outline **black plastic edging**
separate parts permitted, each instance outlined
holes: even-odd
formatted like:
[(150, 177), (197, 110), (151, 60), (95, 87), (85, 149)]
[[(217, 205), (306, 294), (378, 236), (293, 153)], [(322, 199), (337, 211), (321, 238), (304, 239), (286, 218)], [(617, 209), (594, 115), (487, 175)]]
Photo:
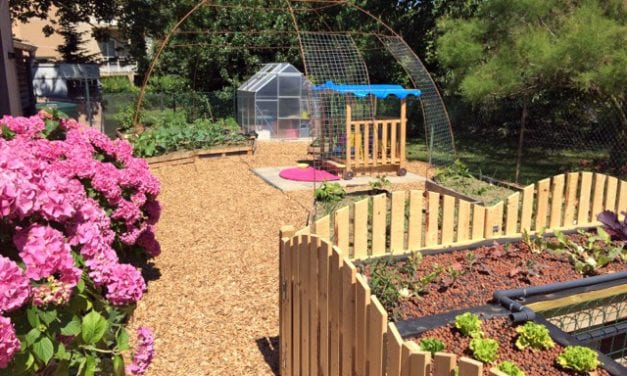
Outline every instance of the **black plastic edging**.
[(578, 341), (585, 342), (599, 341), (607, 338), (616, 336), (627, 333), (627, 322), (621, 322), (601, 327), (593, 330), (575, 334), (573, 335)]
[(512, 312), (509, 317), (515, 322), (521, 322), (534, 320), (536, 316), (535, 312), (515, 300), (533, 295), (546, 294), (568, 289), (594, 285), (597, 284), (625, 279), (625, 283), (627, 283), (627, 271), (612, 273), (598, 276), (539, 286), (535, 286), (527, 288), (521, 288), (509, 290), (503, 290), (495, 291), (493, 295), (493, 299)]

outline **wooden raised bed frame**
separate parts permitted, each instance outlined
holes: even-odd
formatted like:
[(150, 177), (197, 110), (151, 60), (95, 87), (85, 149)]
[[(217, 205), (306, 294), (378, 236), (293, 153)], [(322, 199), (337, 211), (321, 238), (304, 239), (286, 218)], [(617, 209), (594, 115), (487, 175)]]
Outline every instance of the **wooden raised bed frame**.
[[(332, 222), (328, 216), (318, 220), (312, 228), (307, 227), (297, 231), (291, 226), (282, 227), (280, 234), (280, 375), (352, 375), (427, 376), (431, 370), (435, 376), (450, 375), (454, 368), (459, 367), (459, 376), (482, 376), (484, 364), (474, 360), (445, 353), (438, 353), (432, 358), (430, 354), (419, 350), (414, 342), (402, 340), (394, 323), (388, 322), (387, 314), (378, 300), (371, 292), (365, 277), (358, 273), (351, 259), (374, 257), (433, 248), (445, 248), (462, 244), (470, 247), (478, 242), (520, 235), (523, 230), (533, 232), (546, 226), (552, 229), (586, 228), (598, 225), (595, 216), (605, 209), (621, 212), (627, 210), (627, 182), (603, 175), (584, 172), (556, 176), (526, 187), (521, 194), (515, 193), (507, 200), (488, 209), (433, 192), (409, 191), (409, 202), (405, 201), (405, 192), (392, 193), (389, 234), (386, 230), (386, 199), (384, 195), (372, 198), (372, 214), (369, 220), (367, 199), (336, 211)], [(405, 205), (409, 207), (408, 226), (405, 230)], [(495, 369), (489, 369), (490, 375), (503, 375)], [(440, 216), (439, 205), (442, 200), (444, 214)], [(349, 210), (354, 212), (350, 222)], [(423, 207), (428, 214), (423, 217)]]
[(177, 151), (156, 157), (146, 158), (146, 161), (151, 165), (156, 165), (162, 163), (176, 161), (192, 162), (196, 157), (211, 156), (222, 156), (242, 154), (252, 155), (254, 147), (251, 143), (247, 145), (221, 146), (213, 147), (208, 149), (186, 150)]

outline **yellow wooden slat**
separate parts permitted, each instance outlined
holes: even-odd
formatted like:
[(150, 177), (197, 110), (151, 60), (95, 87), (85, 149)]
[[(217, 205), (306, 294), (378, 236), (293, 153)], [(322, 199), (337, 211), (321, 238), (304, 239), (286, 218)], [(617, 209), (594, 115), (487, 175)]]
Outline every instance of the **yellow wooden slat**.
[(422, 215), (424, 200), (423, 196), (424, 192), (420, 190), (411, 190), (409, 193), (409, 212), (408, 235), (408, 250), (416, 250), (422, 247), (422, 241), (423, 215)]
[(429, 376), (431, 368), (431, 352), (416, 351), (412, 351), (412, 353), (410, 356), (410, 374), (413, 376)]
[(353, 344), (355, 333), (355, 288), (356, 268), (349, 259), (345, 257), (343, 261), (342, 274), (342, 282), (341, 286), (342, 290), (341, 319), (341, 375), (350, 376), (354, 374), (353, 369), (354, 344)]
[(436, 353), (433, 359), (432, 365), (433, 369), (433, 376), (450, 376), (455, 368), (456, 366), (456, 354), (440, 353)]
[(578, 197), (577, 197), (579, 181), (579, 173), (574, 172), (567, 175), (566, 192), (564, 207), (564, 218), (562, 223), (562, 227), (571, 227), (576, 225), (575, 217), (576, 209), (578, 205)]
[(354, 203), (354, 253), (353, 257), (356, 259), (362, 259), (367, 257), (368, 247), (368, 207), (369, 199), (367, 198)]
[(592, 177), (594, 175), (590, 172), (581, 172), (581, 184), (579, 196), (579, 209), (577, 213), (577, 225), (581, 226), (585, 224), (590, 223), (590, 205), (592, 182)]
[(472, 223), (471, 240), (478, 240), (483, 239), (485, 229), (484, 226), (486, 210), (482, 205), (473, 204), (473, 216)]
[(342, 282), (341, 274), (342, 262), (342, 257), (341, 253), (337, 247), (332, 247), (330, 269), (329, 302), (328, 308), (329, 324), (329, 334), (330, 338), (329, 345), (329, 375), (340, 375), (340, 313)]
[(470, 202), (463, 200), (458, 200), (457, 238), (456, 241), (461, 242), (465, 241), (469, 239), (470, 229), (470, 209), (471, 205)]
[(326, 240), (330, 240), (330, 217), (331, 216), (327, 215), (317, 220), (314, 224), (314, 234), (318, 235), (321, 238)]
[(618, 180), (616, 177), (608, 176), (607, 179), (607, 183), (606, 196), (604, 204), (604, 210), (608, 210), (615, 211), (616, 209), (616, 200), (617, 196)]
[(310, 317), (309, 322), (309, 362), (310, 374), (317, 375), (320, 373), (318, 368), (319, 364), (318, 343), (319, 320), (318, 291), (318, 254), (317, 250), (321, 244), (322, 240), (311, 236), (309, 241), (308, 258), (308, 277), (309, 317)]
[(346, 123), (345, 121), (346, 126), (346, 142), (345, 159), (346, 171), (352, 171), (351, 158), (351, 153), (352, 147), (351, 143), (352, 119), (352, 109), (350, 99), (346, 99)]
[(522, 199), (522, 205), (520, 221), (520, 232), (531, 231), (533, 209), (534, 193), (535, 187), (533, 184), (523, 188)]
[(349, 238), (350, 234), (349, 219), (349, 207), (345, 206), (335, 211), (334, 226), (334, 235), (335, 243), (342, 251), (345, 255), (349, 255)]
[(498, 237), (501, 235), (503, 227), (503, 212), (504, 204), (502, 201), (491, 207), (486, 209), (486, 213), (484, 227), (484, 237), (487, 239)]
[(367, 341), (368, 361), (368, 375), (382, 375), (384, 371), (383, 366), (384, 368), (384, 339), (386, 335), (388, 318), (387, 313), (379, 301), (376, 296), (372, 295), (368, 313), (368, 337)]
[(405, 191), (397, 191), (392, 193), (391, 219), (390, 242), (390, 252), (395, 253), (404, 250), (404, 239), (405, 233), (404, 229), (405, 211)]
[(447, 195), (443, 195), (442, 225), (442, 244), (449, 244), (453, 243), (454, 238), (455, 214), (455, 197)]
[(301, 354), (300, 358), (301, 364), (301, 375), (310, 375), (310, 346), (311, 342), (310, 335), (310, 325), (311, 321), (310, 312), (310, 292), (311, 290), (309, 285), (310, 281), (309, 274), (309, 245), (310, 239), (309, 235), (303, 235), (299, 237), (299, 270), (300, 284), (301, 304), (300, 313), (301, 317), (300, 328), (301, 332), (300, 337), (301, 341), (300, 344)]
[(627, 212), (627, 181), (621, 181), (620, 183), (620, 187), (616, 212), (618, 216), (619, 220), (623, 221), (625, 219), (625, 215), (622, 214), (622, 212)]
[(367, 375), (367, 353), (368, 313), (369, 309), (371, 292), (368, 283), (363, 275), (357, 274), (356, 278), (355, 301), (355, 375), (359, 376), (363, 376)]
[(439, 199), (440, 195), (436, 192), (428, 192), (428, 199), (427, 206), (428, 204), (427, 217), (427, 224), (425, 242), (426, 247), (433, 246), (438, 244), (439, 230), (438, 226), (439, 218)]
[(548, 204), (550, 184), (550, 179), (547, 178), (542, 180), (537, 183), (537, 196), (536, 207), (535, 230), (538, 231), (547, 227)]
[(354, 152), (355, 167), (359, 167), (362, 166), (363, 158), (361, 153), (362, 149), (362, 145), (361, 127), (361, 123), (356, 123), (354, 133), (355, 131), (354, 137), (355, 141)]
[(384, 194), (373, 196), (372, 201), (373, 210), (372, 217), (372, 255), (374, 256), (381, 255), (386, 253), (386, 245), (385, 241), (386, 235), (386, 195)]
[(597, 215), (601, 213), (604, 209), (605, 192), (607, 176), (603, 174), (594, 173), (594, 188), (592, 201), (591, 216), (591, 222), (597, 222)]
[(293, 249), (291, 238), (289, 236), (294, 234), (293, 226), (291, 229), (281, 232), (282, 239), (280, 241), (280, 263), (281, 267), (280, 288), (280, 299), (281, 303), (280, 318), (280, 362), (282, 374), (288, 375), (292, 373), (292, 351), (293, 347), (292, 340), (293, 335), (292, 330), (292, 312), (293, 306), (292, 289), (293, 271), (292, 267)]
[(373, 132), (372, 157), (373, 165), (375, 168), (378, 164), (379, 155), (378, 157), (379, 150), (379, 142), (380, 142), (379, 138), (380, 130), (379, 132), (380, 125), (379, 121), (378, 123), (376, 120), (373, 124)]
[(483, 364), (479, 361), (465, 357), (461, 357), (458, 362), (459, 372), (459, 376), (481, 376), (483, 373)]
[(320, 349), (319, 356), (320, 375), (329, 376), (329, 315), (328, 311), (329, 307), (330, 266), (331, 258), (331, 248), (329, 244), (323, 241), (317, 251), (318, 255), (318, 296), (319, 334), (320, 341), (319, 342)]
[(564, 193), (565, 175), (561, 173), (560, 175), (554, 176), (551, 181), (551, 198), (550, 200), (551, 204), (549, 226), (551, 228), (557, 228), (561, 227), (562, 221), (562, 215), (564, 199)]
[(505, 234), (510, 235), (517, 234), (518, 230), (519, 208), (520, 192), (515, 192), (507, 198), (506, 220), (505, 223)]
[(397, 123), (392, 121), (391, 125), (391, 129), (390, 154), (391, 163), (394, 164), (396, 161), (398, 157), (397, 133)]
[(386, 376), (401, 376), (401, 364), (402, 348), (403, 342), (401, 337), (394, 323), (388, 323), (387, 344), (387, 353)]
[(387, 164), (387, 153), (388, 133), (388, 129), (389, 123), (385, 121), (382, 125), (383, 130), (382, 131), (381, 148), (381, 152), (382, 158), (381, 156), (382, 163), (383, 165)]
[(410, 359), (412, 352), (415, 347), (416, 343), (411, 341), (405, 341), (402, 346), (401, 355), (401, 376), (411, 376), (410, 371)]
[(363, 157), (366, 166), (369, 166), (371, 161), (370, 154), (370, 123), (364, 123), (364, 159)]
[(399, 167), (404, 169), (406, 162), (405, 164), (406, 156), (406, 136), (407, 116), (406, 114), (407, 110), (407, 106), (406, 99), (401, 99), (401, 109), (400, 114), (401, 118), (400, 129), (400, 138), (399, 142), (400, 146), (399, 155)]
[(301, 290), (300, 272), (301, 268), (300, 264), (305, 262), (301, 261), (300, 244), (300, 236), (291, 240), (292, 250), (293, 292), (293, 308), (292, 312), (293, 322), (292, 344), (293, 348), (292, 353), (292, 368), (293, 374), (299, 374), (301, 369), (300, 353), (301, 333), (301, 322), (302, 318), (301, 313), (301, 299), (302, 295)]

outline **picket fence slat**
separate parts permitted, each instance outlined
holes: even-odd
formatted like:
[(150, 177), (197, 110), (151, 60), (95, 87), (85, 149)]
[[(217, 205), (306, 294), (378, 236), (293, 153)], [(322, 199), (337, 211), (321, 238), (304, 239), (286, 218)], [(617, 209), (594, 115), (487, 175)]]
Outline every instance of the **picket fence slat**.
[(308, 256), (308, 263), (307, 268), (309, 269), (307, 285), (308, 292), (309, 316), (310, 314), (309, 325), (309, 331), (308, 335), (310, 343), (309, 342), (310, 351), (309, 362), (310, 374), (315, 375), (319, 375), (318, 362), (319, 357), (318, 350), (318, 331), (319, 327), (318, 306), (318, 262), (317, 258), (318, 254), (317, 250), (322, 240), (318, 238), (308, 237), (309, 241), (309, 247), (307, 250)]
[(388, 323), (387, 344), (387, 369), (386, 376), (401, 376), (401, 361), (403, 341), (394, 323)]
[(330, 217), (331, 216), (327, 215), (315, 221), (314, 226), (315, 234), (321, 238), (326, 240), (330, 240), (331, 239), (330, 234)]
[(469, 240), (470, 215), (470, 202), (463, 200), (458, 200), (458, 208), (457, 231), (457, 242), (461, 242)]
[(371, 298), (371, 303), (368, 312), (368, 339), (367, 348), (368, 357), (368, 375), (382, 375), (384, 371), (383, 366), (384, 368), (384, 339), (387, 333), (387, 325), (388, 317), (386, 312), (376, 296), (372, 295)]
[(350, 233), (349, 224), (349, 207), (345, 206), (335, 211), (334, 226), (335, 244), (341, 249), (348, 253), (349, 250), (349, 237)]
[(537, 185), (536, 215), (535, 220), (535, 230), (539, 231), (546, 227), (547, 225), (548, 204), (550, 183), (550, 179), (544, 179), (539, 181)]
[(457, 358), (455, 354), (441, 353), (439, 352), (434, 355), (432, 366), (433, 364), (433, 376), (450, 376), (452, 372), (456, 366), (456, 360)]
[(520, 232), (531, 231), (532, 217), (535, 186), (533, 184), (523, 188), (522, 199), (522, 204), (520, 224)]
[(431, 364), (431, 353), (427, 352), (419, 351), (419, 348), (418, 351), (413, 351), (410, 357), (410, 374), (413, 376), (427, 376), (430, 374)]
[(579, 206), (577, 216), (577, 225), (581, 225), (589, 222), (590, 214), (590, 200), (592, 184), (592, 177), (594, 175), (590, 172), (582, 172), (581, 175), (581, 184), (579, 196)]
[(518, 224), (519, 206), (520, 192), (515, 192), (507, 198), (506, 218), (505, 231), (505, 235), (511, 235), (516, 234), (518, 230), (517, 228)]
[(454, 235), (455, 211), (455, 199), (453, 196), (445, 195), (443, 197), (442, 226), (442, 244), (449, 244), (453, 243)]
[(375, 256), (385, 254), (386, 250), (386, 210), (386, 197), (384, 193), (373, 197), (372, 202), (373, 211), (372, 216), (372, 255)]
[(329, 361), (330, 365), (329, 370), (329, 375), (340, 375), (340, 316), (341, 294), (341, 282), (342, 260), (342, 256), (337, 247), (333, 247), (331, 252), (330, 279), (329, 293), (330, 295), (328, 311), (330, 332), (329, 333), (330, 338), (329, 347)]
[(483, 371), (483, 363), (479, 361), (465, 357), (461, 357), (459, 361), (459, 376), (477, 376), (482, 375)]
[(484, 227), (486, 211), (485, 207), (475, 204), (472, 205), (473, 209), (472, 230), (472, 235), (471, 233), (472, 240), (478, 240), (482, 239), (485, 229)]
[(354, 208), (354, 258), (358, 259), (365, 258), (368, 254), (368, 211), (369, 199), (364, 199), (355, 203)]
[(320, 375), (329, 375), (329, 361), (328, 357), (329, 353), (329, 289), (331, 253), (331, 248), (327, 242), (322, 242), (318, 250), (318, 271), (319, 281), (318, 294), (319, 326), (319, 342), (320, 346), (319, 359), (319, 369)]
[(299, 237), (299, 246), (298, 250), (299, 264), (299, 291), (301, 295), (301, 305), (300, 312), (301, 316), (300, 327), (300, 332), (301, 345), (300, 343), (301, 354), (300, 358), (301, 364), (301, 375), (310, 375), (309, 361), (310, 355), (310, 333), (309, 326), (311, 322), (310, 309), (310, 300), (309, 271), (309, 237), (305, 235)]
[(415, 250), (421, 248), (422, 244), (422, 239), (423, 217), (422, 213), (424, 200), (423, 191), (417, 190), (411, 190), (409, 194), (409, 212), (408, 235), (408, 250)]
[(438, 244), (438, 235), (439, 230), (438, 226), (439, 212), (439, 201), (440, 195), (436, 192), (428, 192), (428, 199), (427, 206), (428, 204), (427, 217), (427, 223), (425, 243), (425, 247), (434, 246)]
[(355, 375), (359, 376), (363, 376), (367, 375), (367, 345), (368, 341), (367, 332), (368, 314), (370, 303), (370, 298), (371, 292), (365, 277), (360, 274), (356, 276), (355, 303)]
[(397, 191), (392, 193), (391, 218), (390, 243), (390, 251), (393, 253), (399, 252), (404, 250), (404, 234), (405, 206), (404, 208), (405, 200), (405, 191)]
[(341, 363), (341, 374), (350, 376), (353, 375), (353, 345), (355, 326), (355, 291), (356, 269), (352, 262), (346, 256), (343, 261), (342, 272), (342, 282), (341, 286), (342, 290), (341, 317), (341, 354), (342, 358)]
[(622, 221), (625, 219), (625, 215), (622, 214), (622, 212), (627, 211), (627, 181), (621, 181), (620, 186), (620, 191), (616, 212), (618, 215), (620, 220)]
[(491, 207), (486, 209), (486, 213), (484, 225), (484, 239), (491, 239), (500, 236), (502, 231), (503, 215), (503, 209), (504, 205), (502, 201)]
[(292, 365), (294, 374), (300, 373), (301, 367), (300, 357), (301, 353), (300, 348), (301, 338), (300, 340), (301, 330), (301, 304), (302, 292), (300, 282), (300, 253), (299, 251), (300, 237), (293, 238), (291, 246), (292, 260), (293, 286), (293, 337), (292, 344), (293, 348), (292, 353), (293, 360)]
[(604, 210), (608, 210), (615, 211), (616, 209), (616, 200), (617, 196), (618, 180), (616, 177), (608, 176), (607, 181), (607, 189), (604, 204)]
[(556, 176), (551, 179), (552, 185), (550, 202), (551, 200), (550, 219), (549, 224), (550, 228), (557, 228), (561, 227), (563, 198), (564, 192), (565, 175), (561, 174)]
[(591, 222), (596, 222), (596, 215), (600, 213), (605, 209), (603, 209), (605, 194), (606, 182), (607, 176), (603, 174), (594, 174), (594, 187), (591, 212), (592, 216), (590, 219)]

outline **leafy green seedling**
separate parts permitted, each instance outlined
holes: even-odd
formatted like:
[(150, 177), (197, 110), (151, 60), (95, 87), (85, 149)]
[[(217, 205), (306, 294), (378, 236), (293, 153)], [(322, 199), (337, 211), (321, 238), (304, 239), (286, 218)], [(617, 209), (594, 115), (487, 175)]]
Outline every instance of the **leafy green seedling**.
[(556, 359), (557, 363), (563, 368), (573, 370), (579, 373), (584, 373), (593, 371), (600, 365), (600, 361), (598, 359), (598, 354), (594, 351), (586, 347), (580, 346), (567, 346), (564, 350)]
[(516, 347), (521, 350), (530, 347), (533, 351), (554, 348), (554, 343), (550, 336), (549, 331), (544, 325), (532, 322), (528, 322), (523, 325), (516, 328), (516, 331), (519, 335), (515, 343)]
[(504, 373), (509, 376), (525, 376), (525, 373), (514, 363), (510, 361), (504, 361), (497, 366), (498, 370)]
[(468, 312), (455, 316), (455, 327), (465, 336), (473, 337), (474, 338), (480, 337), (484, 334), (481, 331), (481, 322), (478, 315)]
[(429, 352), (433, 355), (437, 352), (439, 352), (445, 350), (445, 344), (441, 341), (435, 338), (426, 338), (421, 341), (419, 345), (421, 350)]
[(498, 351), (499, 346), (497, 341), (493, 339), (473, 338), (471, 341), (469, 346), (473, 353), (473, 356), (478, 360), (485, 363), (491, 363), (496, 359)]
[(315, 190), (314, 195), (316, 201), (325, 202), (335, 202), (339, 201), (343, 199), (346, 193), (343, 187), (339, 183), (334, 183), (324, 182), (320, 187)]

